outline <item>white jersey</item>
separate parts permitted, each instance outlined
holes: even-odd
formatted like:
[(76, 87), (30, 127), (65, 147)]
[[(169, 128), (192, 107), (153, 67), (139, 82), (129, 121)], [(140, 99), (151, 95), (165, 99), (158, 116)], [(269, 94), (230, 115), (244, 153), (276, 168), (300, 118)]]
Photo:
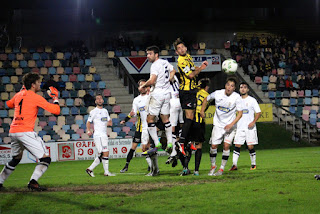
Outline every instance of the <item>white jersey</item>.
[(224, 128), (224, 127), (232, 122), (236, 117), (236, 111), (242, 111), (242, 104), (241, 97), (238, 93), (234, 92), (230, 95), (228, 97), (225, 93), (225, 89), (220, 89), (222, 90), (217, 90), (207, 96), (207, 101), (209, 101), (215, 99), (215, 103), (216, 109), (215, 114), (213, 120), (213, 124), (216, 126)]
[(170, 73), (174, 68), (167, 60), (159, 59), (152, 63), (150, 70), (150, 75), (152, 75), (152, 74), (157, 76), (157, 79), (153, 89), (152, 94), (164, 94), (168, 92), (169, 92), (170, 84), (169, 77), (170, 79)]
[(147, 110), (150, 96), (146, 94), (144, 95), (140, 95), (134, 98), (132, 106), (132, 110), (133, 110), (136, 116), (139, 111), (142, 127), (142, 129), (145, 130), (148, 128), (147, 117), (148, 113)]
[(173, 82), (170, 82), (171, 86), (170, 89), (171, 95), (171, 99), (179, 99), (179, 81), (177, 77), (175, 75), (174, 78)]
[[(258, 103), (255, 98), (254, 98), (250, 96), (247, 97), (240, 100), (242, 100), (243, 112), (241, 119), (237, 122), (237, 129), (246, 130), (248, 129), (248, 125), (254, 120), (255, 114), (261, 112), (261, 110)], [(254, 126), (253, 130), (256, 130), (256, 126)]]
[(94, 137), (108, 137), (107, 134), (107, 122), (111, 120), (111, 119), (107, 110), (103, 108), (102, 109), (95, 107), (90, 113), (88, 119), (89, 122), (94, 124)]

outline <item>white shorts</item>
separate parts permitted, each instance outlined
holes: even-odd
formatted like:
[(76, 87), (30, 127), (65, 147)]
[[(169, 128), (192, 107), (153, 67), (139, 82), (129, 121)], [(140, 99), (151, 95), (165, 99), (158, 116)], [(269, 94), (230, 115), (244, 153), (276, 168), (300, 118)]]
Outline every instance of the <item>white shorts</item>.
[(231, 144), (235, 136), (236, 132), (236, 128), (234, 127), (228, 132), (227, 133), (223, 127), (221, 127), (213, 126), (211, 138), (209, 142), (209, 143), (214, 145), (218, 145), (222, 143), (222, 141), (223, 139), (225, 143)]
[(158, 116), (160, 113), (164, 115), (169, 115), (170, 113), (170, 93), (165, 93), (167, 94), (151, 94), (150, 97), (150, 101), (148, 107), (148, 113), (151, 115)]
[(250, 129), (248, 130), (237, 130), (234, 141), (234, 145), (235, 144), (243, 145), (246, 141), (247, 145), (257, 145), (258, 143), (257, 130), (255, 129)]
[(101, 154), (103, 152), (107, 152), (109, 151), (108, 146), (108, 137), (106, 136), (102, 136), (100, 137), (94, 137), (94, 141), (96, 148), (98, 152), (98, 154)]
[(183, 116), (183, 111), (181, 107), (180, 100), (175, 98), (170, 100), (170, 119), (169, 117), (170, 122), (173, 127), (176, 127), (178, 123), (178, 120), (180, 123), (184, 123)]
[(141, 138), (141, 144), (143, 145), (147, 145), (149, 141), (149, 134), (147, 129), (142, 129)]
[(43, 140), (38, 136), (36, 132), (22, 132), (18, 133), (10, 133), (9, 136), (10, 136), (12, 140), (11, 147), (12, 156), (16, 156), (23, 152), (24, 148), (25, 149), (38, 159), (43, 158), (44, 155), (49, 156), (49, 153), (44, 144)]

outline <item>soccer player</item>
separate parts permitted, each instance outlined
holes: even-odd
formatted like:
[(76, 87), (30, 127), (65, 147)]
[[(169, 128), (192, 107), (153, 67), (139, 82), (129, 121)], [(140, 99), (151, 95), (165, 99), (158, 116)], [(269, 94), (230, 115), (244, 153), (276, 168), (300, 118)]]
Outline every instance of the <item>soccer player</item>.
[[(180, 75), (180, 100), (182, 108), (185, 113), (185, 120), (183, 125), (179, 142), (184, 144), (184, 148), (188, 145), (188, 141), (186, 139), (188, 135), (190, 128), (192, 125), (195, 113), (196, 105), (196, 95), (198, 91), (196, 83), (196, 78), (199, 73), (207, 67), (208, 63), (207, 61), (204, 61), (200, 67), (195, 66), (192, 58), (187, 52), (187, 48), (182, 40), (179, 37), (174, 43), (174, 47), (176, 52), (179, 56), (178, 60), (178, 64), (177, 64)], [(184, 149), (181, 152), (185, 155)]]
[(43, 141), (34, 130), (35, 122), (37, 117), (38, 109), (42, 108), (56, 115), (60, 114), (60, 110), (58, 98), (59, 93), (57, 89), (53, 87), (49, 87), (48, 94), (53, 100), (53, 104), (49, 103), (42, 97), (35, 93), (41, 90), (40, 87), (41, 83), (39, 74), (29, 72), (31, 73), (24, 74), (22, 81), (25, 88), (13, 96), (15, 97), (8, 101), (6, 103), (9, 108), (14, 108), (14, 117), (10, 127), (9, 135), (12, 140), (11, 146), (12, 154), (12, 160), (7, 163), (6, 164), (0, 174), (0, 188), (2, 188), (4, 182), (15, 169), (21, 160), (23, 154), (23, 150), (26, 149), (40, 161), (35, 168), (28, 185), (29, 190), (44, 191), (47, 189), (39, 185), (38, 182), (39, 178), (44, 174), (51, 162), (51, 159)]
[(159, 59), (159, 55), (160, 49), (156, 46), (151, 46), (147, 48), (147, 55), (148, 61), (152, 63), (150, 70), (150, 78), (143, 84), (139, 88), (140, 91), (142, 87), (150, 86), (154, 87), (151, 89), (147, 120), (148, 124), (148, 131), (151, 137), (154, 142), (155, 147), (141, 154), (145, 155), (149, 155), (154, 157), (153, 165), (155, 169), (157, 165), (157, 155), (152, 155), (157, 152), (158, 148), (161, 148), (161, 144), (159, 141), (157, 134), (157, 128), (155, 122), (155, 117), (160, 114), (161, 119), (165, 127), (165, 131), (167, 139), (167, 147), (172, 147), (172, 128), (169, 120), (170, 112), (170, 81), (173, 80), (176, 71), (171, 64), (167, 60)]
[[(242, 116), (242, 103), (240, 95), (238, 93), (234, 92), (236, 87), (236, 81), (233, 77), (226, 80), (225, 89), (217, 90), (207, 96), (203, 101), (201, 110), (200, 114), (202, 118), (205, 118), (205, 114), (204, 112), (208, 102), (214, 99), (215, 101), (216, 109), (213, 121), (214, 126), (213, 126), (211, 138), (210, 156), (211, 166), (210, 172), (207, 174), (210, 176), (218, 176), (222, 175), (227, 162), (230, 155), (230, 146), (232, 142), (236, 132), (236, 124)], [(215, 173), (216, 167), (216, 161), (217, 151), (218, 145), (224, 140), (224, 144), (221, 165), (219, 171)], [(235, 113), (238, 112), (238, 114)]]
[[(183, 116), (183, 110), (182, 110), (180, 101), (179, 96), (179, 81), (178, 79), (175, 75), (173, 81), (170, 82), (171, 86), (170, 89), (171, 93), (170, 106), (170, 117), (169, 119), (172, 126), (172, 141), (173, 145), (175, 145), (175, 144), (177, 140), (178, 128), (180, 127), (177, 127), (178, 123), (181, 125), (184, 123)], [(173, 146), (172, 151), (165, 164), (169, 164), (175, 160), (177, 154), (176, 147), (177, 146)], [(171, 151), (166, 151), (169, 152)]]
[[(195, 176), (199, 176), (199, 168), (201, 160), (202, 154), (202, 145), (205, 140), (205, 130), (206, 126), (205, 125), (205, 121), (200, 115), (201, 110), (203, 101), (209, 94), (208, 92), (210, 85), (210, 80), (206, 78), (199, 80), (199, 90), (196, 96), (197, 97), (197, 101), (196, 112), (194, 122), (192, 128), (192, 132), (196, 133), (191, 137), (191, 141), (195, 142), (195, 148), (197, 149), (195, 153), (195, 167), (194, 174)], [(187, 173), (186, 169), (184, 169), (183, 173)]]
[[(107, 110), (103, 106), (104, 101), (103, 96), (99, 94), (95, 96), (95, 100), (96, 108), (90, 111), (88, 119), (86, 125), (87, 129), (87, 133), (89, 136), (93, 135), (94, 142), (97, 150), (98, 151), (98, 155), (90, 166), (86, 170), (89, 176), (95, 177), (93, 171), (95, 167), (102, 163), (104, 170), (104, 176), (116, 176), (109, 171), (109, 154), (108, 143), (107, 126), (112, 126), (112, 121)], [(90, 125), (92, 122), (94, 125), (94, 133), (91, 129)]]
[(240, 150), (242, 145), (246, 142), (248, 147), (251, 161), (251, 170), (256, 170), (256, 153), (253, 145), (258, 145), (258, 141), (256, 125), (257, 120), (261, 117), (261, 110), (258, 103), (256, 99), (248, 95), (249, 88), (247, 83), (244, 82), (240, 84), (240, 90), (239, 90), (242, 100), (243, 110), (243, 114), (241, 118), (237, 124), (237, 129), (234, 141), (235, 146), (233, 154), (233, 165), (229, 171), (237, 170), (237, 164), (240, 154)]
[[(132, 147), (127, 155), (126, 164), (122, 170), (119, 172), (123, 173), (127, 171), (128, 171), (128, 167), (130, 162), (139, 143), (141, 143), (143, 152), (147, 150), (148, 146), (149, 136), (147, 128), (148, 128), (147, 117), (147, 111), (150, 95), (149, 97), (149, 93), (150, 87), (144, 87), (140, 89), (140, 95), (135, 98), (134, 99), (132, 105), (132, 109), (131, 111), (125, 119), (120, 122), (120, 124), (124, 124), (128, 121), (134, 116), (136, 116), (137, 117), (136, 128), (135, 134), (133, 140)], [(146, 159), (149, 167), (151, 168), (151, 160), (149, 156), (147, 154)], [(145, 83), (147, 81), (143, 79), (141, 79), (138, 83), (139, 86)]]

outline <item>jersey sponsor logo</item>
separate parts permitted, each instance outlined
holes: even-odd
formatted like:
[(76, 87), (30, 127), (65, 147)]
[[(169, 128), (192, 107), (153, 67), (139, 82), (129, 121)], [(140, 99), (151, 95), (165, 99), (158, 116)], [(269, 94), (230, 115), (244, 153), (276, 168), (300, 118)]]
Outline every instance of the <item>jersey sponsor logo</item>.
[(140, 113), (141, 112), (145, 111), (145, 106), (141, 107), (139, 109)]
[(106, 122), (104, 121), (108, 121), (108, 117), (103, 117), (102, 116), (101, 121)]
[(218, 106), (218, 109), (223, 112), (227, 113), (231, 111), (231, 109), (226, 107), (220, 106)]
[(250, 112), (248, 111), (250, 110), (246, 109), (241, 110), (243, 111), (243, 114), (248, 114)]

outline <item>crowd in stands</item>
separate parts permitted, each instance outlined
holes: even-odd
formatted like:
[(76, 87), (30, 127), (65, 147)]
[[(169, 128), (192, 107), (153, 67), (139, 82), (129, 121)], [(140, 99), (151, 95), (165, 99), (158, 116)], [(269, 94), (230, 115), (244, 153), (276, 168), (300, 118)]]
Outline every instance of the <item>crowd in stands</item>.
[(310, 89), (320, 89), (320, 41), (303, 41), (289, 40), (283, 36), (274, 36), (261, 34), (260, 36), (254, 35), (250, 38), (246, 38), (245, 36), (237, 41), (233, 41), (230, 45), (230, 49), (232, 56), (239, 64), (243, 69), (246, 74), (250, 75), (251, 80), (254, 81), (256, 77), (262, 77), (267, 76), (274, 79), (273, 80), (276, 85), (276, 90)]

